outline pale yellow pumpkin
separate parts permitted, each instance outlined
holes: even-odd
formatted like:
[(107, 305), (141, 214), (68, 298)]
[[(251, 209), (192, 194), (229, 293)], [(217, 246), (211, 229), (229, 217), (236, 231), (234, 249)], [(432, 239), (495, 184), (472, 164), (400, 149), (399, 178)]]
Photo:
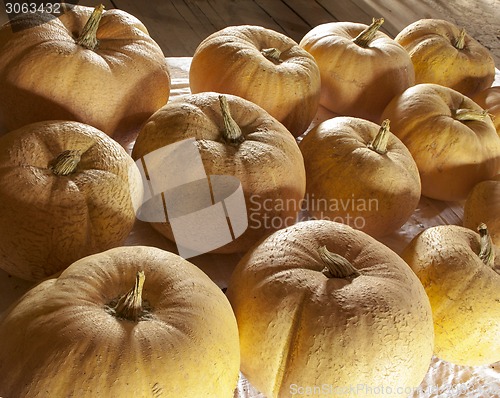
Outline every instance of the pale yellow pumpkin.
[(102, 132), (90, 126), (78, 122), (53, 121), (30, 124), (0, 137), (0, 268), (17, 277), (29, 280), (40, 280), (62, 270), (78, 259), (122, 244), (132, 229), (135, 222), (135, 210), (142, 198), (142, 186), (141, 177), (132, 159), (120, 145)]
[(464, 205), (463, 225), (468, 228), (475, 230), (480, 223), (485, 223), (488, 227), (492, 240), (495, 245), (500, 246), (500, 174), (492, 178), (481, 182), (474, 186), (467, 198)]
[(334, 22), (322, 24), (315, 27), (302, 38), (299, 45), (313, 55), (319, 67), (321, 76), (321, 93), (320, 104), (336, 114), (343, 116), (352, 116), (370, 120), (378, 123), (380, 115), (387, 103), (395, 96), (414, 84), (415, 77), (412, 62), (406, 50), (386, 34), (378, 30), (385, 20), (377, 19), (369, 26), (363, 24), (351, 22)]
[(470, 97), (476, 93), (491, 86), (495, 76), (495, 64), (491, 52), (472, 37), (462, 28), (449, 21), (438, 19), (421, 19), (405, 27), (395, 38), (396, 42), (402, 45), (409, 53), (415, 69), (415, 83), (430, 83), (439, 84), (456, 90)]
[[(433, 329), (431, 309), (423, 287), (415, 275), (400, 257), (388, 248), (366, 234), (339, 223), (323, 220), (301, 222), (272, 234), (248, 251), (236, 267), (228, 286), (227, 295), (235, 313), (239, 328), (241, 355), (241, 371), (255, 387), (269, 398), (288, 397), (299, 387), (331, 385), (347, 397), (365, 397), (374, 396), (366, 389), (353, 391), (349, 386), (383, 387), (387, 397), (407, 397), (407, 390), (418, 386), (428, 370), (433, 352)], [(315, 390), (308, 396), (321, 398), (323, 390)]]
[(97, 7), (95, 13), (91, 7), (63, 4), (58, 18), (46, 13), (30, 13), (18, 16), (0, 29), (0, 134), (7, 132), (33, 122), (57, 119), (79, 121), (93, 126), (110, 135), (138, 129), (151, 114), (167, 102), (170, 91), (170, 76), (162, 50), (149, 35), (147, 30), (138, 19), (123, 11), (115, 9), (103, 11), (102, 7)]
[(70, 266), (59, 277), (45, 280), (26, 293), (5, 312), (0, 322), (0, 396), (7, 397), (40, 398), (45, 397), (211, 397), (215, 398), (232, 397), (238, 380), (240, 359), (237, 323), (228, 301), (220, 289), (198, 268), (175, 254), (151, 247), (134, 246), (117, 248), (81, 259)]
[(492, 119), (499, 137), (500, 135), (500, 86), (493, 86), (479, 92), (470, 98), (474, 101), (485, 110), (486, 110)]
[(402, 256), (420, 279), (430, 300), (433, 314), (435, 334), (435, 355), (442, 359), (459, 365), (474, 366), (491, 364), (500, 360), (500, 346), (498, 339), (500, 331), (500, 249), (492, 244), (485, 225), (478, 226), (480, 233), (461, 226), (443, 225), (426, 229), (414, 238), (404, 250)]
[(435, 84), (417, 84), (394, 98), (388, 105), (382, 115), (382, 119), (391, 119), (391, 130), (408, 148), (418, 167), (421, 179), (423, 195), (434, 199), (450, 201), (464, 200), (475, 184), (492, 177), (500, 172), (500, 140), (491, 119), (483, 109), (469, 98), (453, 89)]
[[(297, 143), (292, 134), (279, 122), (261, 107), (237, 96), (208, 92), (178, 97), (172, 100), (153, 115), (139, 133), (132, 152), (132, 157), (139, 161), (155, 151), (181, 141), (192, 139), (201, 158), (205, 173), (210, 176), (214, 175), (231, 176), (237, 178), (241, 184), (246, 206), (241, 215), (247, 217), (248, 227), (239, 237), (217, 249), (213, 252), (225, 253), (244, 252), (263, 236), (275, 230), (291, 225), (297, 221), (305, 191), (305, 172), (303, 158)], [(168, 206), (162, 221), (150, 222), (154, 228), (169, 239), (175, 241), (168, 215)], [(164, 175), (162, 160), (158, 158), (157, 165), (147, 165), (148, 173)], [(176, 200), (197, 205), (198, 196), (193, 191), (192, 195), (179, 196)], [(180, 165), (181, 171), (193, 171), (193, 165), (186, 161), (185, 165)]]
[(243, 25), (227, 27), (214, 33), (201, 42), (194, 53), (189, 72), (190, 89), (192, 93), (211, 91), (236, 95), (256, 103), (285, 125), (294, 136), (298, 136), (304, 132), (312, 121), (318, 108), (320, 93), (320, 73), (314, 58), (289, 37), (276, 31), (259, 26)]
[(406, 146), (394, 135), (390, 132), (390, 121), (386, 120), (381, 126), (367, 120), (350, 117), (335, 117), (321, 123), (308, 132), (299, 145), (303, 155), (306, 171), (306, 206), (310, 215), (317, 219), (326, 219), (344, 223), (361, 230), (375, 237), (387, 235), (402, 226), (415, 210), (420, 200), (421, 190), (420, 178), (417, 166)]

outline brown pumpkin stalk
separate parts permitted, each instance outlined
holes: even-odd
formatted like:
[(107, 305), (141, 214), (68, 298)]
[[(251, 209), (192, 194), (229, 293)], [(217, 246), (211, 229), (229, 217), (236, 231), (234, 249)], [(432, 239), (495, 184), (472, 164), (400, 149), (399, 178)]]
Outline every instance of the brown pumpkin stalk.
[(389, 136), (390, 131), (389, 126), (390, 128), (390, 123), (389, 119), (385, 119), (382, 123), (380, 128), (376, 136), (372, 142), (368, 146), (369, 148), (382, 155), (387, 154), (387, 147)]
[(60, 176), (66, 176), (70, 174), (75, 172), (77, 166), (81, 159), (82, 151), (80, 150), (66, 150), (62, 152), (53, 160), (49, 166), (49, 168), (55, 175)]
[(353, 40), (354, 43), (362, 47), (367, 47), (373, 39), (375, 35), (381, 26), (384, 22), (384, 18), (379, 18), (377, 19), (373, 18), (371, 25), (370, 25), (355, 37)]
[(95, 50), (98, 44), (97, 36), (97, 32), (104, 8), (104, 5), (100, 4), (99, 6), (96, 6), (93, 12), (89, 18), (83, 29), (82, 33), (79, 37), (76, 42), (80, 45), (86, 48), (91, 50)]
[(281, 52), (279, 49), (275, 48), (268, 48), (261, 50), (262, 55), (267, 59), (277, 64), (281, 63), (283, 61), (279, 58), (281, 57)]
[(224, 125), (223, 137), (226, 142), (232, 145), (238, 145), (245, 140), (242, 132), (239, 126), (233, 118), (232, 118), (226, 96), (220, 95), (219, 99)]
[(455, 48), (456, 48), (459, 50), (463, 50), (465, 46), (465, 37), (466, 33), (465, 29), (462, 29), (459, 35), (459, 36), (454, 44)]
[(144, 281), (145, 283), (145, 275), (143, 271), (138, 271), (136, 275), (135, 285), (130, 291), (118, 299), (118, 301), (113, 309), (114, 314), (119, 318), (121, 318), (135, 322), (137, 322), (143, 314), (142, 296)]
[(325, 264), (325, 268), (322, 270), (323, 274), (329, 278), (354, 278), (360, 275), (359, 271), (350, 263), (347, 259), (340, 255), (329, 251), (325, 246), (321, 246), (318, 250), (321, 260)]
[(488, 116), (488, 112), (486, 110), (480, 111), (469, 109), (463, 108), (461, 108), (454, 111), (454, 117), (456, 120), (463, 121), (482, 121)]
[(487, 226), (482, 222), (477, 229), (480, 236), (480, 250), (479, 257), (483, 262), (486, 265), (494, 269), (495, 256), (495, 252), (493, 248), (493, 244), (491, 236), (488, 231)]

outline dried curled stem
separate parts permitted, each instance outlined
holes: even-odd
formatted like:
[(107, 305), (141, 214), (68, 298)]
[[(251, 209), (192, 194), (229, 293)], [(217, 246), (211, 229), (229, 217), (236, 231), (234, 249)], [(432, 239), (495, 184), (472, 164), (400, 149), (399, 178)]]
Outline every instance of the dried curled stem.
[(91, 50), (96, 50), (98, 43), (97, 36), (97, 32), (104, 8), (104, 5), (100, 4), (101, 5), (96, 6), (93, 12), (86, 23), (80, 36), (76, 41), (81, 46)]
[(354, 43), (362, 47), (368, 47), (368, 46), (375, 36), (377, 32), (381, 26), (384, 22), (384, 18), (379, 18), (377, 19), (373, 18), (371, 25), (370, 25), (355, 37), (353, 40)]
[(335, 253), (329, 251), (325, 246), (321, 246), (318, 250), (320, 258), (325, 265), (325, 267), (322, 272), (329, 278), (349, 278), (356, 277), (360, 275), (359, 271), (345, 258)]

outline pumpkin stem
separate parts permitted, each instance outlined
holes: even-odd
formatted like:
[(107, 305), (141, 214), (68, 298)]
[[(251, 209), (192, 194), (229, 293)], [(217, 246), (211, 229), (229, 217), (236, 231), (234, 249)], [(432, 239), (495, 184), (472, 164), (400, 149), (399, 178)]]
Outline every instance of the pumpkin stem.
[(129, 320), (135, 322), (137, 322), (142, 314), (143, 310), (142, 301), (142, 294), (145, 277), (144, 271), (138, 271), (136, 275), (135, 285), (131, 290), (120, 298), (114, 308), (114, 312), (117, 317)]
[(368, 146), (369, 148), (382, 155), (387, 154), (387, 146), (389, 137), (390, 129), (389, 131), (390, 123), (389, 119), (385, 119), (382, 123), (380, 128), (376, 136), (372, 142)]
[(56, 176), (66, 176), (74, 172), (75, 172), (77, 166), (81, 159), (82, 151), (80, 150), (66, 150), (62, 152), (50, 163), (49, 168)]
[(466, 32), (464, 28), (463, 27), (454, 45), (458, 50), (462, 50), (465, 46), (465, 38)]
[(360, 275), (359, 271), (345, 258), (335, 253), (330, 252), (325, 246), (321, 246), (318, 250), (321, 259), (325, 265), (325, 268), (322, 270), (323, 274), (329, 278), (343, 278), (356, 277)]
[(480, 111), (468, 109), (462, 108), (464, 109), (459, 109), (455, 110), (454, 114), (454, 118), (457, 120), (462, 121), (482, 121), (488, 116), (488, 112), (485, 110)]
[(281, 54), (281, 51), (276, 48), (266, 48), (268, 49), (263, 49), (261, 52), (264, 57), (273, 62), (277, 64), (281, 63), (282, 62), (280, 58)]
[(373, 18), (371, 25), (370, 25), (355, 37), (353, 40), (354, 43), (362, 47), (368, 47), (368, 46), (381, 26), (384, 22), (384, 18), (379, 18), (377, 19)]
[(226, 142), (232, 145), (238, 145), (244, 141), (244, 137), (240, 128), (231, 116), (229, 107), (227, 99), (224, 95), (219, 95), (219, 100), (221, 108), (224, 125), (223, 137)]
[(495, 252), (493, 248), (493, 243), (490, 235), (488, 231), (487, 226), (482, 222), (477, 229), (479, 233), (480, 237), (480, 250), (479, 257), (483, 262), (486, 265), (494, 269)]
[(76, 42), (80, 45), (86, 48), (91, 50), (95, 50), (98, 44), (97, 37), (97, 32), (104, 8), (104, 5), (100, 4), (101, 5), (96, 6), (94, 10), (86, 23), (80, 36)]

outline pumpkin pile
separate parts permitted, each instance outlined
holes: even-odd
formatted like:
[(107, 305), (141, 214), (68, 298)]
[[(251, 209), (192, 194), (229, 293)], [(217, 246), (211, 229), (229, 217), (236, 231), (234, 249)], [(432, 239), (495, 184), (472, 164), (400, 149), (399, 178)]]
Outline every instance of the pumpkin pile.
[[(350, 385), (383, 386), (385, 396), (402, 397), (421, 383), (434, 355), (456, 364), (474, 366), (499, 362), (500, 288), (499, 210), (500, 184), (499, 90), (492, 86), (496, 67), (487, 49), (449, 21), (427, 19), (414, 22), (392, 38), (380, 31), (384, 18), (374, 19), (371, 25), (349, 22), (331, 22), (312, 28), (299, 43), (278, 32), (252, 25), (227, 27), (206, 37), (194, 52), (189, 75), (191, 94), (170, 98), (170, 73), (163, 53), (140, 20), (122, 11), (62, 4), (64, 12), (56, 18), (43, 13), (20, 15), (0, 29), (0, 267), (11, 275), (38, 283), (0, 316), (0, 396), (37, 397), (47, 392), (52, 396), (127, 396), (232, 397), (241, 371), (267, 397), (286, 397), (302, 386), (334, 385), (346, 396), (371, 396), (370, 391), (351, 391)], [(227, 295), (200, 269), (177, 254), (151, 246), (125, 246), (138, 217), (158, 205), (164, 218), (147, 220), (160, 237), (176, 242), (174, 221), (167, 205), (171, 185), (189, 174), (189, 182), (198, 181), (200, 169), (209, 186), (218, 175), (238, 179), (247, 213), (239, 226), (229, 217), (236, 204), (209, 189), (209, 205), (217, 205), (232, 237), (210, 253), (238, 255), (239, 260), (228, 283)], [(426, 229), (410, 239), (400, 255), (379, 241), (386, 236), (400, 233), (423, 199), (463, 204), (464, 226), (442, 225)], [(163, 149), (185, 142), (194, 145), (200, 164), (174, 164)], [(181, 213), (207, 205), (198, 196), (199, 184), (186, 186), (176, 203)], [(172, 181), (155, 181), (167, 167)], [(133, 137), (132, 147), (124, 149), (124, 136)]]

